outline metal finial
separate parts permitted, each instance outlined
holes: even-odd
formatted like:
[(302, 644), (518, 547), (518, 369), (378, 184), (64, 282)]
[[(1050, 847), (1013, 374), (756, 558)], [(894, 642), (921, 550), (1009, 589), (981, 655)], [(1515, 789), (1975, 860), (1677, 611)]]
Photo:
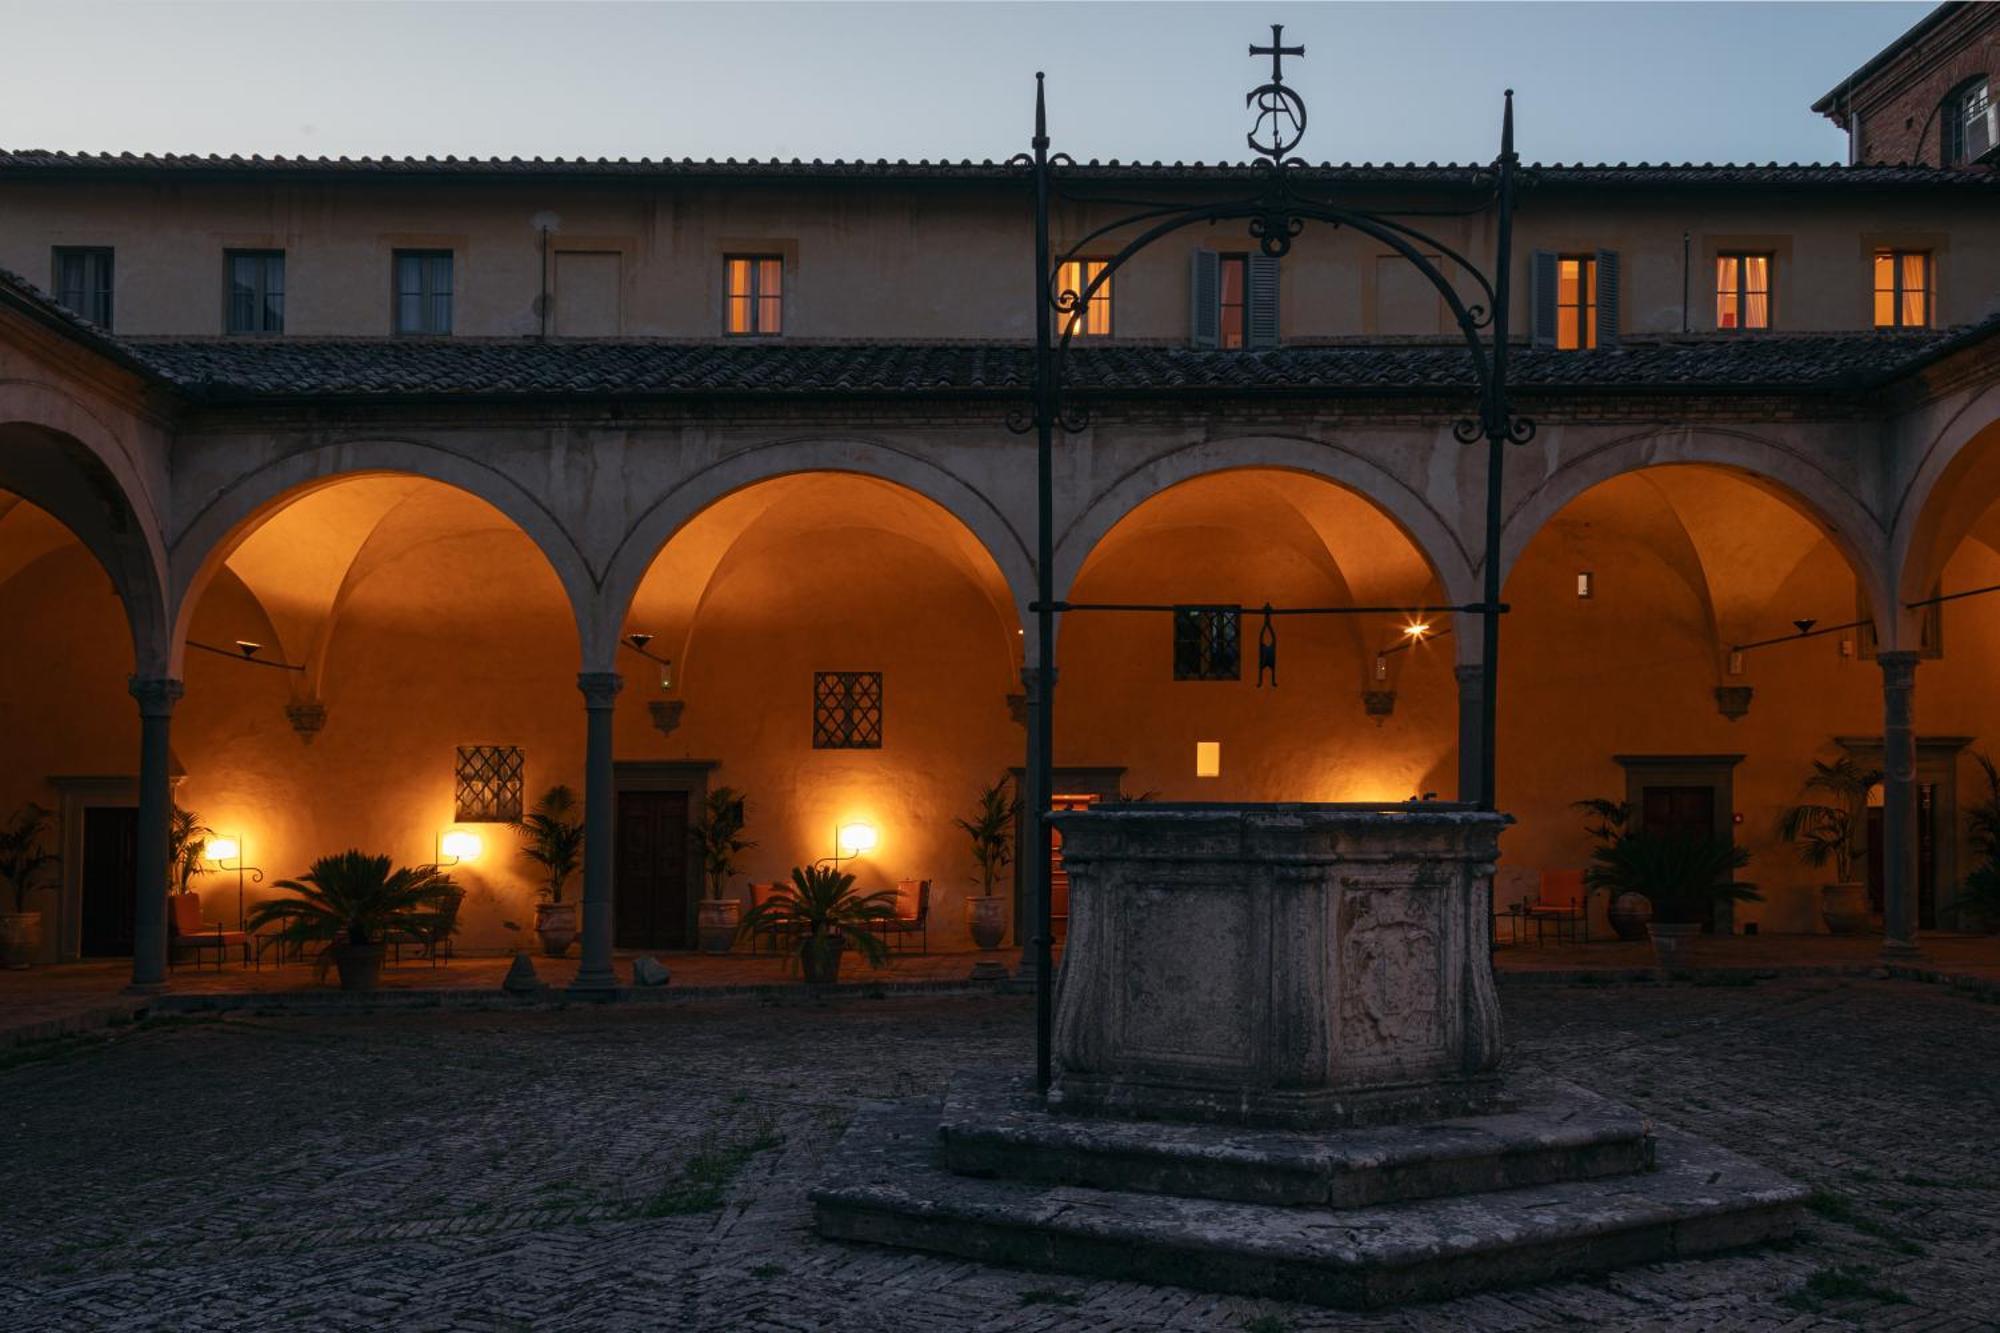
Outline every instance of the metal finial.
[(1045, 145), (1047, 140), (1047, 127), (1045, 97), (1045, 77), (1043, 71), (1037, 71), (1035, 76), (1037, 84), (1036, 93), (1035, 124), (1035, 139), (1039, 145)]
[[(1249, 53), (1253, 58), (1269, 54), (1272, 60), (1271, 80), (1246, 94), (1245, 103), (1258, 109), (1257, 121), (1245, 139), (1252, 151), (1280, 165), (1303, 138), (1307, 117), (1302, 97), (1283, 83), (1282, 60), (1287, 54), (1304, 58), (1304, 45), (1285, 46), (1282, 41), (1283, 24), (1272, 24), (1272, 44), (1268, 47), (1250, 46)], [(1270, 123), (1270, 142), (1260, 142), (1257, 135), (1268, 119)]]
[(1504, 93), (1503, 127), (1501, 149), (1502, 156), (1511, 158), (1514, 154), (1514, 108), (1513, 103), (1514, 91), (1509, 87)]

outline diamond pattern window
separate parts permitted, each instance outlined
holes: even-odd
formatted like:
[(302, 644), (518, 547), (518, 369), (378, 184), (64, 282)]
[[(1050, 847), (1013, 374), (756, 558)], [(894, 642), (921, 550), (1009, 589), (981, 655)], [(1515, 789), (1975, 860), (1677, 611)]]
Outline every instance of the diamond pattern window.
[(524, 755), (518, 746), (470, 746), (457, 748), (455, 804), (455, 822), (466, 823), (491, 822), (516, 823), (522, 818)]
[(1173, 611), (1173, 667), (1175, 680), (1238, 680), (1241, 676), (1240, 647), (1240, 608), (1233, 606), (1180, 606)]
[(882, 749), (883, 721), (883, 680), (881, 672), (814, 672), (814, 715), (812, 748), (817, 749)]

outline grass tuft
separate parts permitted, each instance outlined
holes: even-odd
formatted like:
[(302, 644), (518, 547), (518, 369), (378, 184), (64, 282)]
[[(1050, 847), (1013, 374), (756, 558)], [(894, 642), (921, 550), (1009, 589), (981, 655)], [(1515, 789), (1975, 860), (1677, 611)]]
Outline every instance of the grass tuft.
[(1790, 1308), (1806, 1312), (1817, 1312), (1825, 1303), (1863, 1299), (1883, 1304), (1909, 1304), (1909, 1297), (1903, 1291), (1878, 1285), (1870, 1280), (1873, 1270), (1867, 1265), (1822, 1267), (1809, 1276), (1801, 1288), (1780, 1297), (1780, 1303)]
[(768, 1121), (760, 1125), (752, 1138), (727, 1145), (706, 1144), (689, 1159), (678, 1176), (665, 1185), (639, 1207), (639, 1215), (650, 1218), (683, 1216), (720, 1210), (730, 1184), (755, 1155), (781, 1145), (784, 1139)]
[(1084, 1297), (1078, 1292), (1058, 1289), (1036, 1288), (1021, 1293), (1019, 1297), (1019, 1306), (1024, 1307), (1047, 1305), (1068, 1307), (1079, 1305)]

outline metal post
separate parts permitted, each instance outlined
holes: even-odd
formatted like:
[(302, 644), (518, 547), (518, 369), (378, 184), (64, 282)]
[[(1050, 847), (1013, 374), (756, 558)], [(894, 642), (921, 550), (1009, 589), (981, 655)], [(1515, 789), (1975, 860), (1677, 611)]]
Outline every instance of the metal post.
[(1497, 189), (1498, 214), (1494, 282), (1491, 373), (1484, 416), (1488, 448), (1482, 637), (1482, 688), (1479, 807), (1484, 810), (1496, 809), (1497, 699), (1501, 570), (1502, 495), (1505, 449), (1510, 437), (1506, 383), (1508, 349), (1513, 195), (1515, 164), (1512, 89), (1506, 90)]
[(1043, 74), (1038, 71), (1033, 141), (1036, 226), (1034, 271), (1036, 324), (1035, 400), (1034, 409), (1037, 438), (1037, 600), (1035, 610), (1038, 639), (1030, 714), (1028, 818), (1032, 834), (1028, 850), (1035, 915), (1037, 1088), (1045, 1093), (1052, 1081), (1053, 932), (1051, 871), (1052, 843), (1049, 821), (1053, 762), (1053, 707), (1055, 690), (1053, 552), (1053, 435), (1057, 406), (1048, 282), (1050, 264), (1049, 157)]

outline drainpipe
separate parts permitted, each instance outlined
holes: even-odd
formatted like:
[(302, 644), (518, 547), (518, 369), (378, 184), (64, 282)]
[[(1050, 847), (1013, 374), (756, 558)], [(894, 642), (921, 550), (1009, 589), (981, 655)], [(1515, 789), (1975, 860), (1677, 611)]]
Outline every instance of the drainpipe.
[(1683, 230), (1683, 265), (1681, 333), (1689, 332), (1691, 260), (1691, 232)]

